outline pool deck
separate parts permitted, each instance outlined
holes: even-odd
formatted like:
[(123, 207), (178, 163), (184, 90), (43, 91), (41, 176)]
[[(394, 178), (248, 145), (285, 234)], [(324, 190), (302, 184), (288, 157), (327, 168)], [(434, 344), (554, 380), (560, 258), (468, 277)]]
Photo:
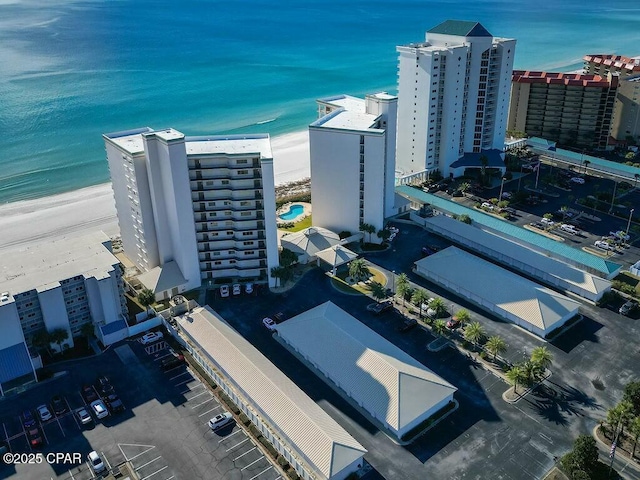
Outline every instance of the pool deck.
[[(277, 225), (281, 225), (289, 223), (294, 223), (298, 222), (312, 214), (312, 206), (310, 203), (302, 202), (291, 202), (281, 206), (276, 212), (276, 219)], [(279, 217), (280, 214), (288, 211), (291, 205), (300, 205), (303, 207), (303, 211), (296, 217), (290, 220), (284, 220)]]

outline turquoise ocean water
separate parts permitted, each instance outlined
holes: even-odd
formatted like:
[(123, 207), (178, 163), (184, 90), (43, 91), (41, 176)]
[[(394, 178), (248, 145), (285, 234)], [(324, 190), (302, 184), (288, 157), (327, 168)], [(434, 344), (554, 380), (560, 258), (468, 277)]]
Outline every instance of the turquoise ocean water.
[(424, 39), (424, 31), (449, 18), (481, 21), (493, 35), (517, 38), (516, 69), (579, 69), (584, 53), (611, 53), (640, 56), (640, 3), (630, 0), (519, 0), (450, 0), (430, 1), (326, 0), (319, 2), (264, 0), (219, 1), (215, 0), (77, 0), (0, 0), (0, 203), (50, 195), (108, 181), (102, 133), (144, 126), (160, 128), (172, 126), (188, 134), (262, 132), (276, 135), (303, 129), (315, 118), (315, 98), (340, 93), (357, 95), (380, 90), (396, 91), (396, 45)]

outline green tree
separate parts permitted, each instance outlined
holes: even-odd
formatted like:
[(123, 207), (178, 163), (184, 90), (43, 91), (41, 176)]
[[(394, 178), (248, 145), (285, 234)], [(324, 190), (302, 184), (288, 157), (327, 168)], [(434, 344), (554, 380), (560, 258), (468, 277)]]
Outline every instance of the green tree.
[(359, 230), (364, 233), (368, 235), (369, 240), (368, 243), (370, 243), (371, 238), (371, 234), (376, 232), (376, 228), (372, 225), (367, 223), (361, 223), (359, 227)]
[(517, 393), (518, 391), (518, 386), (523, 385), (527, 381), (527, 377), (521, 365), (515, 365), (509, 369), (505, 374), (507, 381), (514, 386), (514, 392)]
[(370, 287), (371, 293), (376, 302), (378, 302), (387, 297), (387, 293), (386, 289), (381, 283), (374, 281), (370, 284)]
[(142, 306), (146, 308), (147, 316), (149, 313), (149, 307), (155, 303), (155, 294), (151, 289), (145, 288), (138, 292), (137, 297), (138, 301)]
[(457, 219), (458, 220), (466, 224), (471, 224), (472, 222), (472, 220), (470, 216), (466, 214), (462, 214), (458, 216)]
[(439, 297), (434, 297), (429, 303), (428, 307), (433, 310), (434, 310), (436, 319), (445, 315), (447, 311), (446, 305), (443, 299)]
[(486, 170), (488, 166), (489, 160), (487, 156), (483, 154), (479, 158), (481, 165), (481, 176), (484, 178), (486, 175)]
[(447, 332), (446, 323), (446, 321), (442, 319), (438, 319), (433, 322), (432, 328), (435, 334), (441, 335)]
[(459, 189), (462, 193), (465, 193), (471, 189), (471, 184), (468, 182), (462, 182), (464, 183), (460, 184)]
[(94, 335), (94, 326), (93, 324), (90, 320), (89, 322), (82, 324), (80, 328), (80, 333), (85, 337), (88, 339)]
[(285, 268), (289, 267), (294, 263), (298, 262), (298, 255), (289, 249), (283, 248), (279, 256), (280, 265)]
[(278, 267), (272, 267), (270, 271), (271, 277), (276, 279), (276, 287), (284, 284), (283, 280), (285, 279), (286, 273), (285, 273), (287, 269), (281, 266), (276, 266)]
[(389, 238), (391, 234), (391, 232), (387, 229), (382, 229), (378, 231), (376, 235), (383, 241), (386, 242)]
[(640, 416), (640, 381), (632, 381), (625, 386), (623, 396), (623, 400), (629, 401), (633, 406), (633, 414), (636, 416)]
[(534, 348), (531, 354), (531, 362), (537, 366), (544, 370), (550, 367), (552, 363), (553, 359), (552, 353), (548, 350), (546, 346), (541, 346)]
[(31, 343), (33, 348), (38, 352), (44, 350), (48, 350), (51, 342), (51, 338), (49, 333), (46, 328), (42, 328), (34, 333), (31, 338)]
[(485, 346), (486, 350), (493, 355), (493, 361), (495, 362), (498, 355), (502, 355), (508, 350), (508, 346), (505, 340), (501, 337), (496, 335), (489, 338)]
[(629, 425), (629, 430), (633, 438), (633, 448), (632, 452), (631, 457), (634, 458), (638, 440), (640, 437), (640, 416), (635, 416)]
[(549, 220), (553, 218), (553, 214), (549, 213), (545, 213), (542, 217)]
[(526, 384), (531, 385), (535, 383), (541, 379), (543, 375), (545, 370), (538, 364), (530, 360), (529, 360), (522, 363), (521, 366), (526, 378)]
[(403, 306), (405, 305), (406, 298), (410, 293), (412, 290), (411, 286), (407, 283), (398, 283), (396, 289), (397, 294), (401, 296), (402, 300)]
[(625, 427), (629, 425), (634, 417), (633, 412), (633, 406), (629, 401), (623, 400), (618, 404), (607, 412), (607, 423), (614, 429), (614, 438), (618, 435), (622, 435)]
[(355, 259), (350, 262), (349, 267), (349, 276), (353, 278), (357, 282), (362, 280), (368, 278), (371, 274), (370, 270), (364, 259)]
[(69, 336), (69, 332), (64, 328), (56, 328), (50, 332), (50, 338), (51, 342), (57, 344), (60, 351), (62, 351), (62, 344), (67, 340)]
[(485, 331), (483, 326), (477, 321), (469, 323), (465, 326), (463, 334), (465, 339), (469, 341), (475, 345), (479, 345), (485, 337)]
[(411, 298), (411, 302), (415, 305), (419, 307), (419, 314), (422, 318), (423, 309), (423, 305), (429, 300), (429, 296), (426, 291), (418, 287), (413, 293)]
[(465, 309), (461, 309), (456, 312), (455, 316), (459, 322), (463, 325), (464, 325), (470, 321), (471, 317), (469, 312)]

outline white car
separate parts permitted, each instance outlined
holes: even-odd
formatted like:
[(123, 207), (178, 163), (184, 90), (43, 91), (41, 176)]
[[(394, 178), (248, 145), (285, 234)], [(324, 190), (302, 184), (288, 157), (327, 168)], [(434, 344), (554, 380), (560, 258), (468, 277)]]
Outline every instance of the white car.
[(44, 422), (51, 419), (52, 415), (49, 410), (47, 406), (43, 404), (43, 405), (38, 406), (36, 409), (39, 416), (42, 422)]
[(96, 400), (90, 404), (91, 408), (98, 419), (101, 419), (106, 417), (110, 414), (109, 413), (105, 405), (102, 400)]
[(579, 234), (580, 232), (573, 225), (567, 224), (562, 224), (560, 227), (561, 230), (568, 233), (575, 235)]
[(144, 344), (142, 345), (147, 345), (153, 343), (162, 339), (163, 337), (163, 333), (158, 331), (156, 332), (150, 332), (144, 335), (140, 338), (140, 343)]
[(491, 203), (487, 202), (483, 202), (481, 205), (482, 208), (485, 208), (489, 210), (493, 210), (494, 208), (494, 207)]
[(95, 473), (100, 473), (104, 471), (106, 467), (103, 461), (100, 456), (96, 451), (93, 451), (88, 454), (88, 461), (92, 468)]
[(220, 288), (220, 296), (224, 298), (229, 297), (230, 292), (229, 291), (229, 286), (227, 285), (222, 285)]
[(239, 284), (234, 284), (233, 287), (233, 291), (232, 289), (233, 295), (240, 295), (242, 291), (241, 285)]
[(223, 413), (219, 414), (212, 418), (208, 422), (208, 426), (214, 431), (223, 427), (233, 422), (233, 417), (228, 411)]
[(254, 290), (253, 285), (252, 283), (247, 283), (245, 286), (245, 290), (246, 294), (252, 294)]
[(277, 323), (272, 319), (268, 317), (265, 317), (262, 321), (263, 325), (268, 329), (275, 332)]
[(86, 408), (82, 407), (76, 410), (76, 415), (81, 424), (85, 425), (91, 423), (93, 420), (91, 416), (86, 409)]
[(597, 240), (594, 244), (597, 248), (608, 251), (614, 251), (615, 247), (609, 243), (605, 241), (601, 240)]
[(585, 183), (585, 179), (581, 177), (573, 177), (569, 180), (572, 182), (578, 184), (583, 184)]
[(506, 199), (510, 199), (512, 198), (512, 194), (509, 192), (503, 192), (501, 196), (501, 198)]
[(555, 223), (553, 220), (546, 218), (542, 217), (544, 218), (541, 218), (540, 223), (541, 223), (549, 227), (551, 227), (555, 225)]

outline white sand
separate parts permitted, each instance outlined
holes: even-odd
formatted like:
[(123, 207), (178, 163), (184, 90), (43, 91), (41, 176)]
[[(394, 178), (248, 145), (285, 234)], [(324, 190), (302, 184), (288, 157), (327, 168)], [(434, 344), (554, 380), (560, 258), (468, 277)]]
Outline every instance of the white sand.
[[(113, 196), (110, 183), (107, 183), (61, 194), (37, 199), (5, 204), (0, 206), (0, 251), (19, 245), (34, 243), (49, 239), (74, 236), (101, 230), (111, 237), (119, 232)], [(274, 173), (276, 185), (298, 180), (310, 176), (310, 164), (308, 134), (306, 130), (272, 138), (272, 150), (274, 158)]]

